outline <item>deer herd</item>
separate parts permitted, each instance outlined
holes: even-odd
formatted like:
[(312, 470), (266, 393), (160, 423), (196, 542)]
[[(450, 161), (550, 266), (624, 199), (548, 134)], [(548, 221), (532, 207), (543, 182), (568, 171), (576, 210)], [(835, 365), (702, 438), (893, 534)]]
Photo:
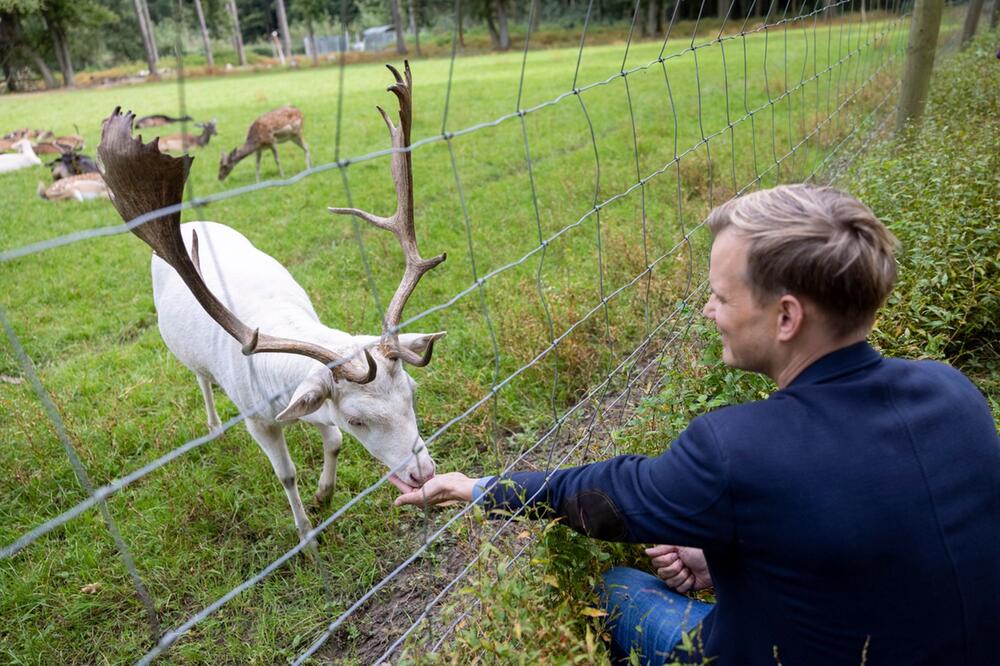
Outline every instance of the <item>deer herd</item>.
[[(163, 342), (176, 358), (194, 374), (203, 397), (208, 431), (218, 433), (222, 425), (214, 403), (213, 387), (219, 387), (245, 416), (246, 429), (266, 455), (285, 492), (299, 536), (305, 540), (312, 527), (298, 489), (296, 472), (282, 430), (299, 420), (316, 428), (323, 443), (323, 465), (314, 499), (319, 504), (329, 499), (336, 485), (338, 456), (344, 431), (356, 438), (371, 455), (388, 468), (388, 480), (403, 493), (421, 486), (435, 474), (435, 465), (419, 432), (414, 406), (416, 385), (405, 366), (424, 367), (431, 361), (434, 345), (445, 333), (399, 332), (404, 306), (423, 275), (445, 260), (445, 254), (424, 260), (418, 250), (414, 226), (413, 175), (409, 148), (412, 113), (412, 78), (408, 62), (403, 73), (388, 66), (396, 81), (388, 89), (399, 101), (399, 125), (379, 106), (393, 146), (391, 173), (397, 195), (395, 212), (387, 218), (354, 208), (329, 208), (333, 214), (355, 216), (395, 235), (405, 259), (405, 271), (384, 315), (380, 335), (353, 334), (322, 324), (307, 294), (282, 264), (256, 247), (235, 229), (217, 221), (181, 222), (177, 211), (130, 229), (153, 249), (151, 264), (153, 299)], [(133, 136), (135, 117), (116, 108), (103, 124), (98, 154), (113, 206), (125, 222), (160, 208), (180, 204), (194, 157), (166, 155), (163, 138), (144, 143), (141, 136)], [(262, 149), (269, 148), (278, 163), (275, 144), (292, 140), (310, 155), (302, 136), (303, 116), (295, 107), (284, 107), (260, 116), (250, 127), (245, 142), (221, 159), (218, 178), (223, 179), (242, 158), (255, 152), (258, 171)]]
[[(82, 153), (85, 141), (79, 134), (55, 136), (51, 131), (23, 128), (9, 132), (0, 139), (0, 174), (43, 165), (40, 155), (56, 155), (55, 159), (49, 163), (52, 179), (52, 184), (38, 183), (37, 194), (44, 199), (83, 201), (111, 196), (97, 163), (93, 158)], [(250, 126), (244, 142), (229, 152), (221, 153), (217, 180), (224, 181), (239, 161), (253, 153), (256, 159), (256, 181), (260, 182), (261, 156), (265, 148), (270, 150), (280, 175), (284, 177), (276, 146), (289, 140), (304, 150), (307, 167), (312, 167), (310, 151), (303, 137), (304, 119), (302, 112), (294, 106), (286, 105), (262, 114)], [(202, 133), (194, 134), (184, 132), (156, 137), (157, 147), (163, 153), (186, 153), (206, 147), (213, 136), (217, 135), (217, 120), (194, 124)], [(170, 124), (193, 121), (191, 116), (174, 117), (163, 114), (154, 114), (135, 119), (133, 126), (137, 129), (161, 127)]]

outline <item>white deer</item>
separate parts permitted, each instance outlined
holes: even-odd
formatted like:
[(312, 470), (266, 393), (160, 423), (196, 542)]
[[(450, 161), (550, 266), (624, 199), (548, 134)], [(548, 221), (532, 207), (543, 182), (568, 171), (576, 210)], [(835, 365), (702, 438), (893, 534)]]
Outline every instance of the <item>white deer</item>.
[(14, 171), (33, 166), (43, 164), (33, 150), (32, 145), (29, 139), (25, 138), (17, 141), (10, 146), (17, 150), (17, 153), (0, 155), (0, 173)]
[[(279, 262), (260, 251), (234, 229), (212, 222), (179, 223), (179, 214), (168, 215), (131, 229), (155, 250), (152, 266), (154, 297), (162, 338), (177, 358), (195, 373), (202, 391), (210, 430), (221, 426), (213, 403), (212, 384), (218, 384), (245, 415), (247, 428), (268, 457), (285, 490), (300, 536), (304, 537), (311, 527), (297, 489), (296, 474), (282, 431), (285, 425), (298, 419), (315, 426), (323, 439), (324, 463), (315, 500), (324, 502), (333, 490), (342, 430), (351, 434), (392, 471), (390, 479), (403, 493), (421, 485), (434, 475), (435, 466), (418, 431), (413, 403), (415, 384), (401, 363), (423, 366), (430, 362), (434, 341), (445, 334), (397, 334), (404, 304), (423, 274), (445, 260), (445, 254), (425, 261), (418, 254), (413, 223), (412, 175), (409, 152), (395, 152), (391, 163), (398, 196), (397, 213), (386, 219), (353, 209), (330, 209), (336, 213), (354, 214), (396, 234), (404, 250), (407, 269), (384, 317), (381, 337), (352, 335), (321, 324), (305, 292)], [(160, 153), (154, 142), (146, 145), (131, 136), (132, 114), (120, 115), (118, 108), (106, 122), (99, 151), (116, 208), (125, 220), (180, 201), (192, 157), (175, 158)], [(380, 107), (396, 148), (409, 146), (411, 75), (407, 64), (405, 81), (390, 67), (398, 83), (389, 88), (399, 99), (401, 124), (397, 129)], [(201, 243), (211, 250), (198, 252)], [(261, 352), (285, 352), (249, 356)]]

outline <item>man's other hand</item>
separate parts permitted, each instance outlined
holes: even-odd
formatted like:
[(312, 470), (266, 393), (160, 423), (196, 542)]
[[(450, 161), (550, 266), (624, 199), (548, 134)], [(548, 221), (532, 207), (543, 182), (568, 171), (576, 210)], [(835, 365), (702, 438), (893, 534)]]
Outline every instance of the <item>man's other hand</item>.
[(458, 472), (453, 472), (435, 476), (428, 481), (421, 487), (405, 493), (395, 499), (394, 504), (398, 506), (409, 504), (419, 506), (437, 506), (456, 501), (470, 502), (472, 498), (472, 491), (476, 480)]
[(712, 583), (706, 560), (701, 549), (690, 547), (683, 547), (671, 545), (657, 545), (644, 550), (651, 559), (651, 563), (658, 577), (664, 581), (670, 588), (680, 593), (711, 587)]

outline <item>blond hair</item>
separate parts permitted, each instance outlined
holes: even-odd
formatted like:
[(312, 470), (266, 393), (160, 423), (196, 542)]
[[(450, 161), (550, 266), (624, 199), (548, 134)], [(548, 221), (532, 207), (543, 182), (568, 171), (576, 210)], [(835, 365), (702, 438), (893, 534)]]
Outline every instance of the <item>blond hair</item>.
[(835, 188), (799, 184), (781, 186), (751, 193), (715, 208), (710, 214), (707, 223), (714, 237), (729, 228), (748, 239), (747, 278), (757, 302), (764, 302), (785, 292), (806, 297), (822, 309), (837, 334), (846, 335), (871, 324), (877, 311), (891, 291), (897, 272), (894, 254), (899, 242), (864, 203)]

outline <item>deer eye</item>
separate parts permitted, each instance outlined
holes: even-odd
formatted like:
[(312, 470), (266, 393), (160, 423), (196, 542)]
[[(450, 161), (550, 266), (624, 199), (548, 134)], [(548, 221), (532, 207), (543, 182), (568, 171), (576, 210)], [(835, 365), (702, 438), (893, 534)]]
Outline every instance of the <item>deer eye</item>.
[(365, 427), (366, 425), (364, 421), (358, 418), (352, 418), (347, 420), (350, 426), (357, 427)]

